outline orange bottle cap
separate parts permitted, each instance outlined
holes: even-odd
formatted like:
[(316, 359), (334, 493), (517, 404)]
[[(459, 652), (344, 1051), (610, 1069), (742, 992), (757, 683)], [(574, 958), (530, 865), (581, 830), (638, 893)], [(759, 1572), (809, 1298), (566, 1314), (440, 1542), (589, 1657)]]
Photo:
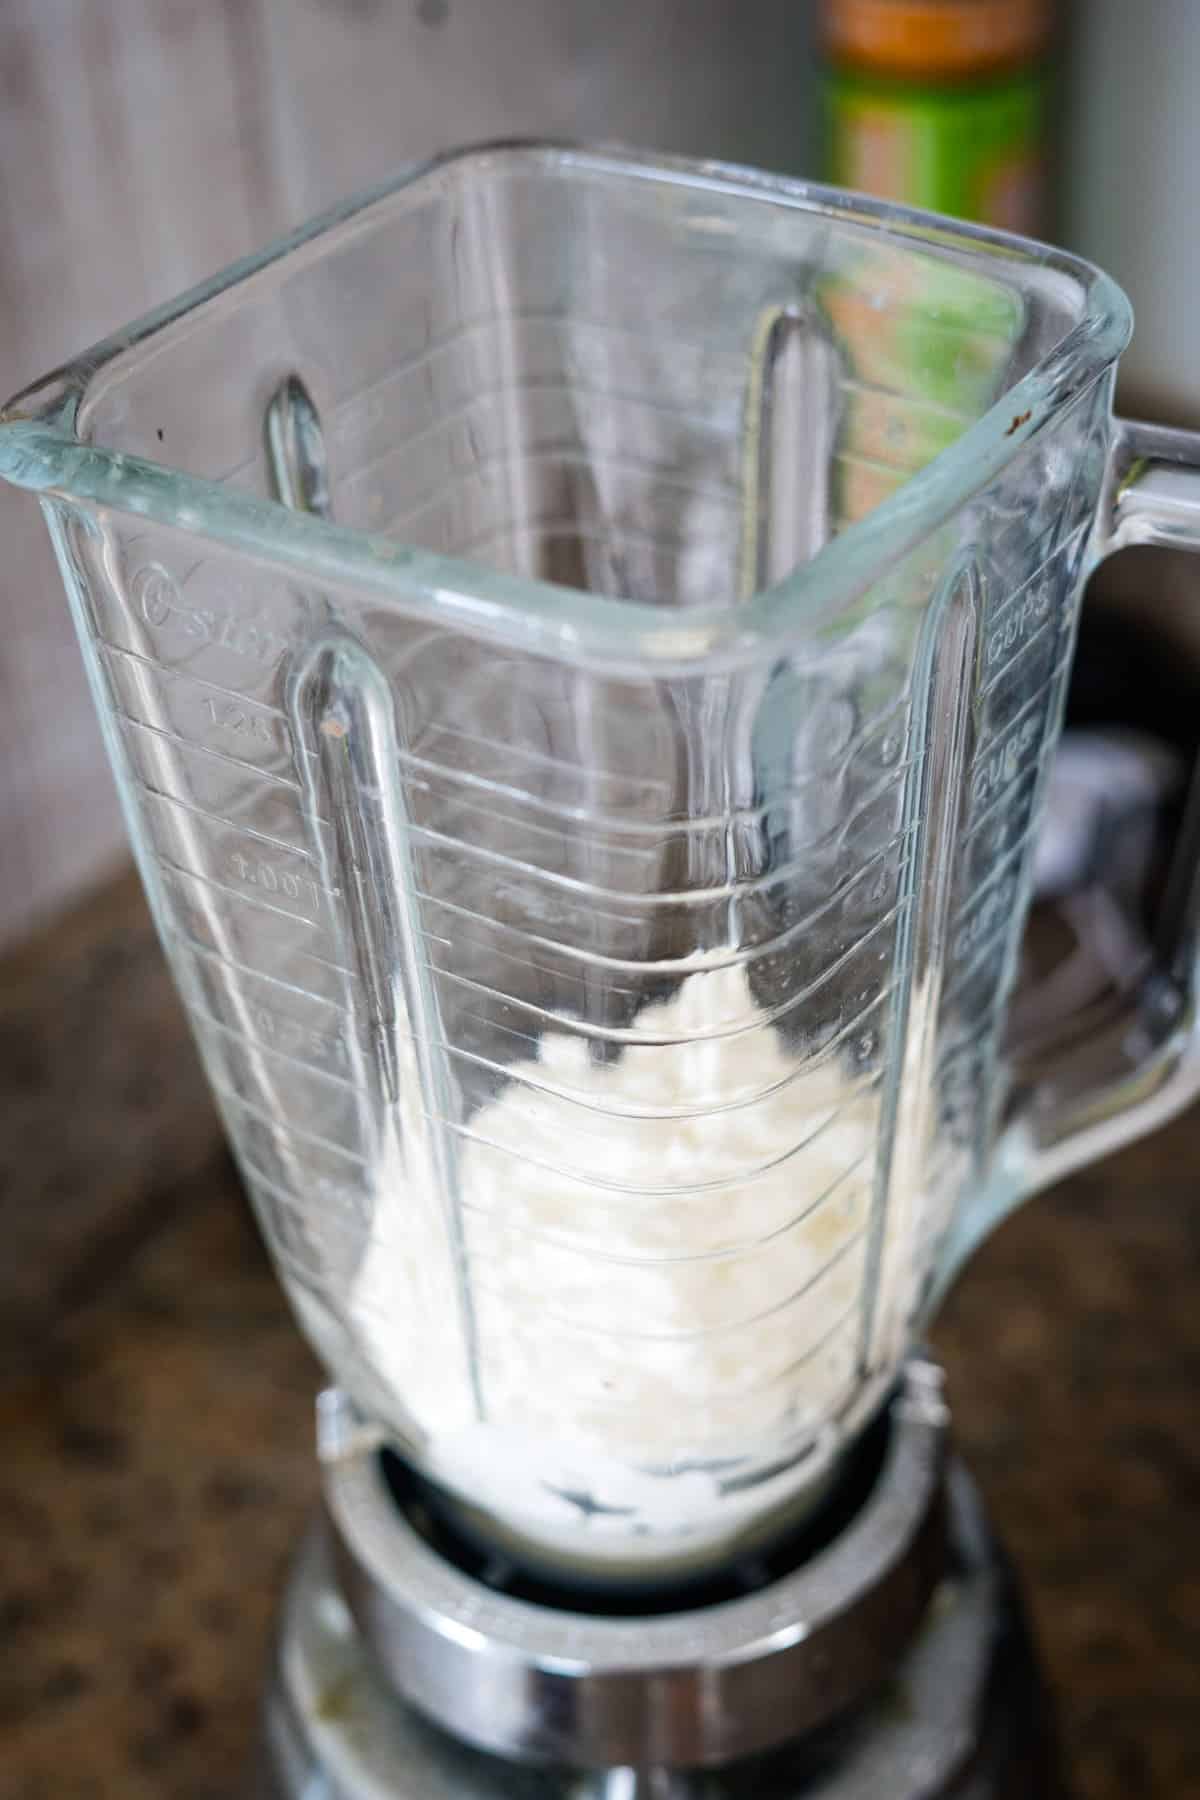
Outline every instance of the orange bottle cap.
[(1038, 57), (1048, 47), (1055, 21), (1054, 0), (825, 0), (822, 11), (822, 39), (828, 55), (864, 71), (919, 79), (962, 78), (1020, 64)]

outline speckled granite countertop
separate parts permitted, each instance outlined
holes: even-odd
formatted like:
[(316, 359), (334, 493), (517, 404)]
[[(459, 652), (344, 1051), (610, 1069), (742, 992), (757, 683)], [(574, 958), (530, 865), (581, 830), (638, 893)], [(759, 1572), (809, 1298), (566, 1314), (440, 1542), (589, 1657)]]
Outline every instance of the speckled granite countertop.
[[(122, 881), (0, 968), (0, 1194), (6, 1241), (0, 1291), (0, 1800), (224, 1800), (245, 1790), (270, 1623), (290, 1548), (315, 1493), (310, 1404), (317, 1372), (289, 1319), (251, 1227), (135, 884)], [(1181, 1800), (1200, 1793), (1200, 1119), (1195, 1112), (1152, 1140), (1073, 1180), (1012, 1219), (979, 1255), (949, 1303), (936, 1337), (950, 1370), (958, 1433), (1023, 1573), (1060, 1709), (1077, 1800)]]

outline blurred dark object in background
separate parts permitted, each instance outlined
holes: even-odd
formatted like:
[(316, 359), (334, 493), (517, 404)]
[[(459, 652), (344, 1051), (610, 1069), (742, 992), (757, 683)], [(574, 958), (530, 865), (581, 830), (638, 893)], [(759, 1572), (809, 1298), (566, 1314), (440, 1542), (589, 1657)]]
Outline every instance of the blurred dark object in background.
[[(1122, 726), (1158, 739), (1190, 759), (1200, 745), (1200, 657), (1191, 657), (1158, 615), (1159, 607), (1148, 599), (1137, 615), (1102, 601), (1084, 605), (1067, 704), (1067, 730), (1094, 730)], [(1140, 567), (1146, 552), (1129, 553), (1131, 566)]]
[[(1083, 611), (1067, 706), (1064, 734), (1050, 772), (1034, 866), (1034, 908), (1024, 950), (1021, 983), (1011, 1017), (1012, 1036), (1024, 1057), (1047, 1047), (1064, 1022), (1106, 996), (1131, 994), (1147, 974), (1200, 741), (1200, 658), (1188, 654), (1149, 602), (1139, 613), (1109, 605), (1098, 595)], [(1133, 567), (1143, 567), (1142, 553), (1134, 553)]]

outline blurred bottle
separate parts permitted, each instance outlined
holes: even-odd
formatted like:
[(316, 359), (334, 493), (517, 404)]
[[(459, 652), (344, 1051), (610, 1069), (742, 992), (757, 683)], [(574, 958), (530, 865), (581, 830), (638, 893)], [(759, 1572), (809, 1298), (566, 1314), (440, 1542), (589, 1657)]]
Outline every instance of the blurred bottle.
[(1052, 229), (1048, 153), (1057, 8), (1053, 0), (822, 0), (825, 178), (851, 189), (1029, 235), (1044, 236)]

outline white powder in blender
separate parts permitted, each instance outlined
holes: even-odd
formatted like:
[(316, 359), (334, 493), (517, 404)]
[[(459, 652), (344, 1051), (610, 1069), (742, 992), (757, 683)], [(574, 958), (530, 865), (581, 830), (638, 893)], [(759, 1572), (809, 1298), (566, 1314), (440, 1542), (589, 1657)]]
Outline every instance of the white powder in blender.
[[(855, 1394), (878, 1120), (878, 1078), (849, 1070), (837, 1057), (801, 1058), (757, 1009), (744, 971), (734, 966), (690, 973), (670, 998), (640, 1009), (635, 1041), (610, 1062), (593, 1061), (580, 1033), (548, 1031), (535, 1058), (511, 1067), (506, 1088), (467, 1120), (456, 1154), (462, 1241), (457, 1252), (428, 1167), (428, 1141), (420, 1110), (405, 1102), (396, 1146), (376, 1171), (376, 1209), (348, 1320), (374, 1391), (417, 1444), (424, 1467), (519, 1533), (569, 1552), (625, 1542), (631, 1555), (662, 1549), (662, 1536), (716, 1540), (813, 1479), (838, 1434), (828, 1422)], [(802, 1469), (753, 1489), (729, 1491), (727, 1475), (784, 1461), (813, 1444)], [(473, 1344), (462, 1327), (461, 1268), (466, 1266)], [(755, 1021), (730, 1034), (728, 1020)]]
[[(593, 1061), (582, 1034), (547, 1032), (534, 1059), (512, 1066), (505, 1088), (468, 1118), (456, 1152), (461, 1241), (457, 1256), (428, 1172), (420, 1112), (401, 1119), (397, 1148), (378, 1169), (372, 1234), (354, 1288), (350, 1323), (361, 1355), (428, 1470), (517, 1531), (567, 1552), (625, 1540), (631, 1555), (661, 1549), (663, 1535), (711, 1541), (812, 1478), (835, 1435), (828, 1422), (855, 1393), (879, 1110), (877, 1076), (855, 1074), (836, 1054), (806, 1059), (791, 1050), (756, 1005), (742, 968), (729, 967), (692, 972), (668, 999), (646, 1005), (636, 1017), (637, 1035), (663, 1041), (627, 1044), (612, 1062)], [(803, 1467), (755, 1490), (729, 1491), (725, 1476), (778, 1463), (815, 1444)], [(474, 1344), (465, 1343), (460, 1288), (465, 1265)], [(754, 1022), (730, 1033), (728, 1019)]]

